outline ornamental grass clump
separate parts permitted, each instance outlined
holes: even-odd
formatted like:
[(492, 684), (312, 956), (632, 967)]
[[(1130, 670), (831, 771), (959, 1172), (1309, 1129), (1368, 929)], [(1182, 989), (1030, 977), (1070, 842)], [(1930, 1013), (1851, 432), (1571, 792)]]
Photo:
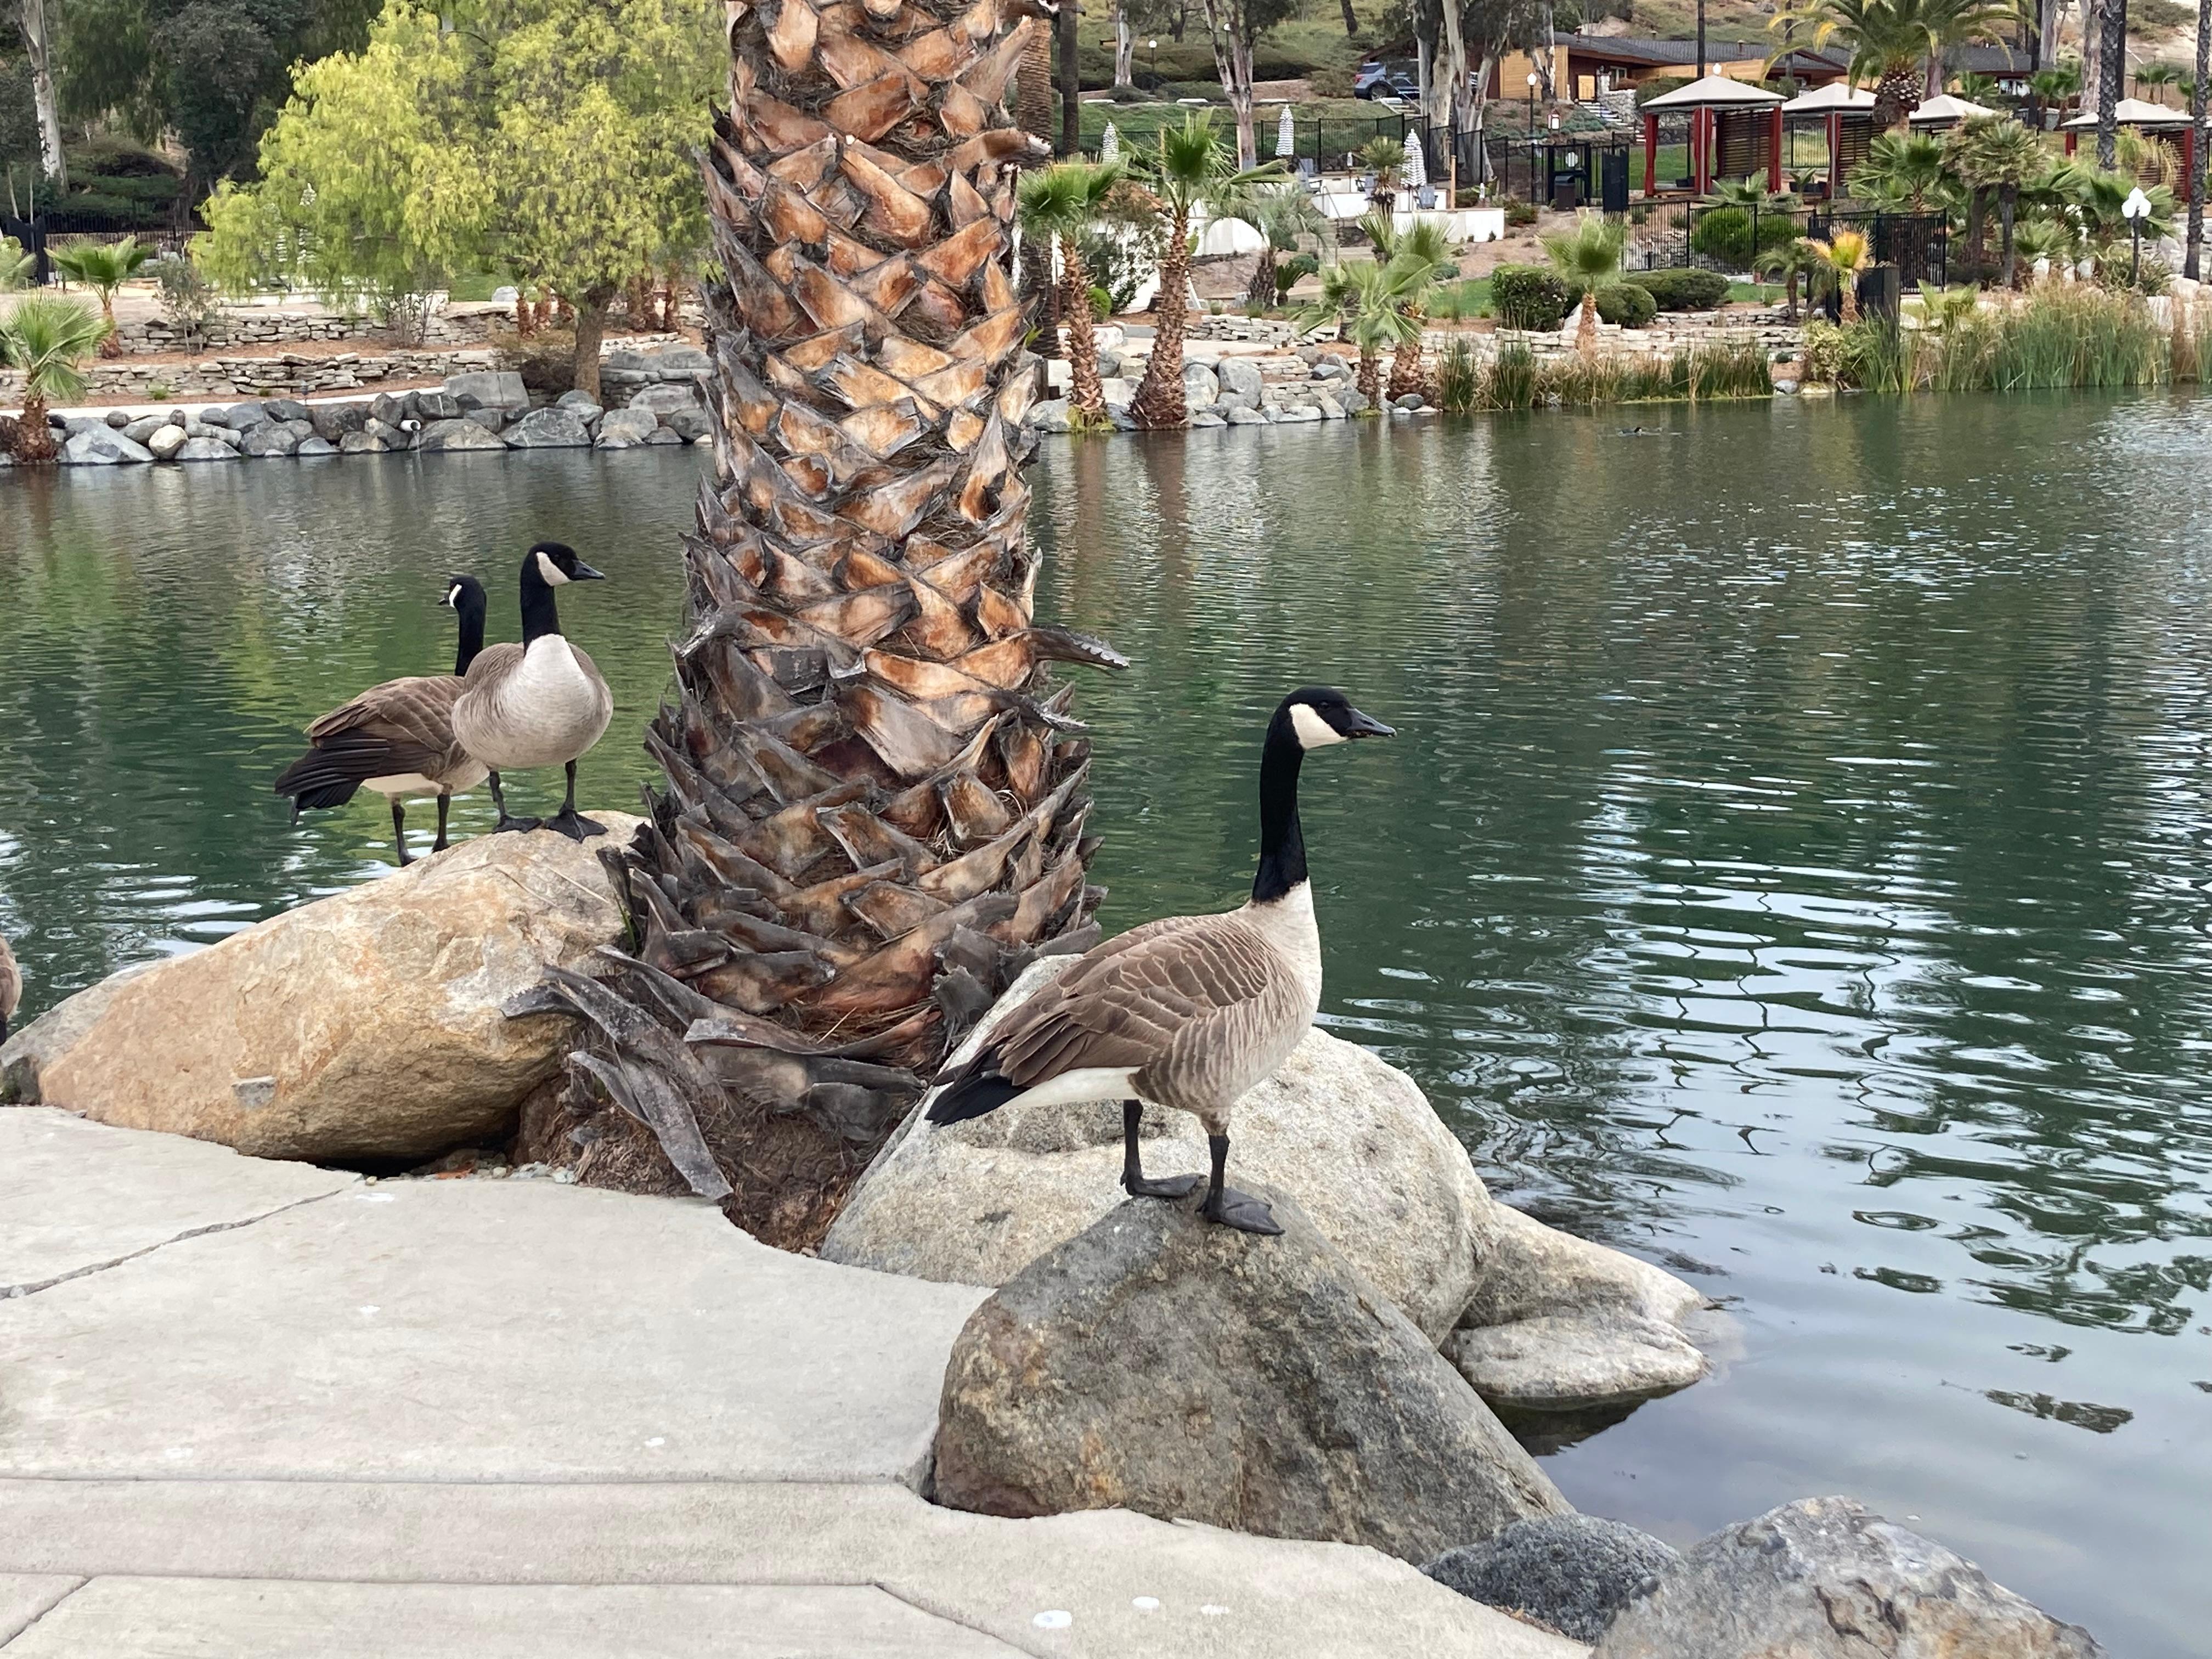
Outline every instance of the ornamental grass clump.
[(1481, 392), (1481, 368), (1471, 342), (1464, 338), (1451, 340), (1443, 351), (1436, 368), (1437, 402), (1439, 408), (1449, 413), (1466, 413), (1476, 409)]

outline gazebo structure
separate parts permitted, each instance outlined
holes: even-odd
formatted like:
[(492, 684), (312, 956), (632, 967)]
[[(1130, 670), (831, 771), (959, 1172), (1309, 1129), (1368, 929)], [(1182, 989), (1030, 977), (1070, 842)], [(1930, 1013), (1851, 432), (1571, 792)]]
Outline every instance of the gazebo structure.
[(1711, 75), (1651, 100), (1643, 105), (1645, 160), (1644, 195), (1658, 194), (1657, 155), (1661, 118), (1676, 113), (1687, 116), (1688, 174), (1678, 185), (1700, 196), (1709, 192), (1716, 178), (1747, 178), (1764, 167), (1771, 189), (1781, 184), (1783, 97), (1758, 86), (1718, 75)]
[[(2182, 179), (2191, 177), (2196, 165), (2196, 131), (2188, 112), (2140, 99), (2124, 98), (2115, 101), (2116, 124), (2168, 142), (2179, 136)], [(2081, 133), (2095, 131), (2098, 123), (2097, 114), (2092, 110), (2062, 123), (2066, 154), (2074, 155)]]
[(1931, 132), (1945, 131), (1968, 118), (1994, 115), (1997, 112), (1948, 94), (1940, 94), (1927, 100), (1906, 116), (1908, 125), (1915, 131)]
[[(1824, 130), (1828, 161), (1824, 191), (1830, 199), (1843, 198), (1850, 171), (1866, 158), (1875, 131), (1873, 113), (1876, 101), (1874, 92), (1838, 80), (1790, 100), (1781, 106), (1780, 115), (1786, 127), (1808, 125), (1817, 121)], [(1779, 179), (1770, 179), (1770, 187), (1781, 188)]]

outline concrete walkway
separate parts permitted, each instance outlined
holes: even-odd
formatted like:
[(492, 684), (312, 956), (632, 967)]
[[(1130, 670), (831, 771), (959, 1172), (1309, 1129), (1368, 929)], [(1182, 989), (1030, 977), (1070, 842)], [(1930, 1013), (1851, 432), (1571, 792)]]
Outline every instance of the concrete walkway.
[(985, 1292), (843, 1268), (760, 1247), (704, 1206), (509, 1179), (370, 1182), (307, 1166), (253, 1161), (200, 1142), (94, 1126), (48, 1109), (0, 1109), (0, 1647), (8, 1659), (331, 1655), (371, 1659), (599, 1659), (600, 1656), (1313, 1655), (1572, 1659), (1584, 1651), (1434, 1586), (1404, 1565), (1362, 1547), (1261, 1540), (1113, 1510), (1018, 1522), (938, 1510), (921, 1498), (944, 1366), (955, 1334)]

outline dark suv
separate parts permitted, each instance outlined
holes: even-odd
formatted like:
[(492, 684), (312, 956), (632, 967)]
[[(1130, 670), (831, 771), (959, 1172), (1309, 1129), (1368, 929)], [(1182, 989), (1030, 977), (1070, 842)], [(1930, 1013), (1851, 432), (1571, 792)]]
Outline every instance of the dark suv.
[(1370, 60), (1361, 64), (1355, 75), (1352, 89), (1354, 97), (1367, 99), (1381, 97), (1394, 98), (1402, 101), (1417, 100), (1419, 89), (1416, 79), (1403, 70), (1391, 68), (1378, 61)]

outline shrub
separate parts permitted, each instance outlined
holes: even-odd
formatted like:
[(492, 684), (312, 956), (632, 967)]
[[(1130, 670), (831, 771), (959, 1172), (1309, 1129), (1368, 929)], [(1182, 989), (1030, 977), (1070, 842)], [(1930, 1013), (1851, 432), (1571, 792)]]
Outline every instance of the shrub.
[[(1753, 258), (1752, 215), (1747, 207), (1730, 205), (1705, 210), (1696, 216), (1690, 244), (1694, 252), (1724, 262), (1735, 269), (1749, 269)], [(1757, 252), (1786, 245), (1801, 234), (1794, 220), (1786, 214), (1762, 213), (1758, 220)]]
[(1649, 289), (1635, 283), (1618, 283), (1596, 291), (1597, 314), (1602, 322), (1637, 330), (1647, 326), (1654, 319), (1658, 306)]
[(1637, 273), (1634, 283), (1651, 295), (1658, 310), (1677, 312), (1715, 309), (1725, 301), (1729, 288), (1728, 280), (1718, 273), (1686, 267)]
[(1651, 77), (1637, 87), (1637, 102), (1639, 106), (1655, 98), (1686, 87), (1692, 83), (1690, 76), (1680, 75)]
[(1818, 319), (1806, 322), (1803, 328), (1802, 361), (1805, 379), (1816, 383), (1836, 384), (1845, 362), (1841, 328), (1834, 324)]
[(1534, 204), (1510, 198), (1504, 205), (1505, 223), (1510, 227), (1522, 228), (1533, 226), (1538, 220), (1538, 210)]
[(1277, 305), (1287, 304), (1291, 287), (1304, 277), (1317, 274), (1320, 266), (1317, 256), (1309, 252), (1301, 252), (1278, 264), (1275, 274)]
[(1539, 395), (1540, 370), (1533, 352), (1525, 343), (1512, 342), (1501, 348), (1489, 377), (1487, 403), (1492, 409), (1523, 410), (1534, 408)]
[(1492, 272), (1491, 294), (1492, 306), (1500, 322), (1509, 327), (1538, 331), (1555, 331), (1559, 327), (1573, 300), (1566, 284), (1550, 270), (1531, 266), (1502, 265)]
[(1480, 368), (1471, 343), (1462, 337), (1449, 343), (1438, 362), (1436, 374), (1437, 402), (1440, 408), (1449, 412), (1465, 413), (1475, 408), (1480, 394)]
[(1314, 66), (1305, 76), (1315, 95), (1321, 98), (1348, 99), (1352, 96), (1353, 74), (1352, 69), (1340, 64)]
[(152, 263), (163, 316), (184, 335), (186, 350), (196, 353), (204, 343), (209, 325), (220, 312), (220, 298), (189, 253), (163, 257)]
[(1139, 104), (1154, 101), (1152, 95), (1134, 84), (1111, 88), (1107, 94), (1114, 103), (1123, 105)]

